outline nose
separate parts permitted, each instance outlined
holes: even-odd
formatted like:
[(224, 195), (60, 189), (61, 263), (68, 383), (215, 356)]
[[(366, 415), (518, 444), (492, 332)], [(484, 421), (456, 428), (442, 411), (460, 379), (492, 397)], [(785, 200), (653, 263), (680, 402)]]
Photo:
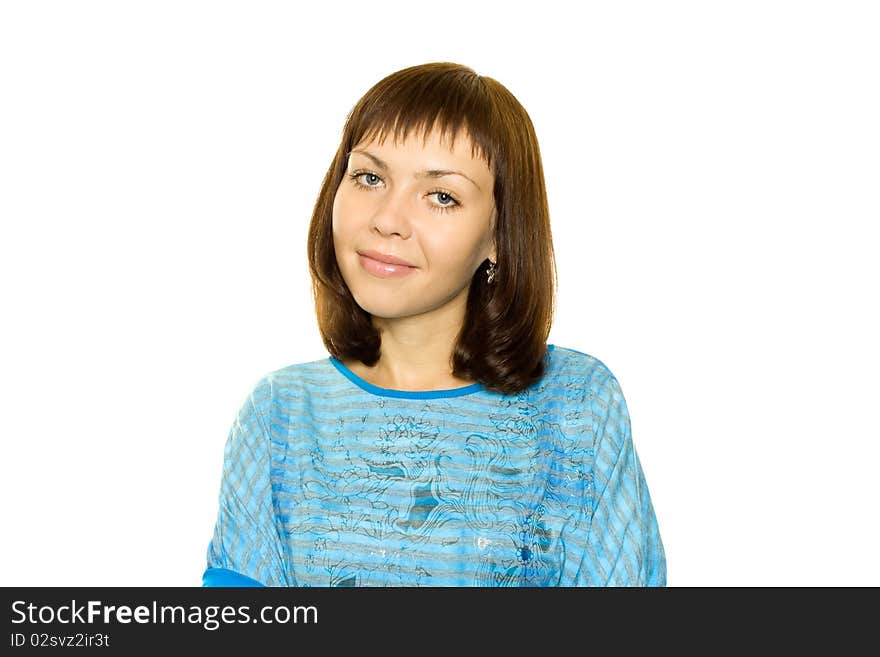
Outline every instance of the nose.
[(396, 233), (404, 237), (408, 236), (411, 231), (411, 219), (414, 209), (411, 204), (411, 197), (406, 190), (402, 189), (396, 193), (392, 192), (385, 193), (374, 209), (373, 224), (378, 230), (384, 234)]

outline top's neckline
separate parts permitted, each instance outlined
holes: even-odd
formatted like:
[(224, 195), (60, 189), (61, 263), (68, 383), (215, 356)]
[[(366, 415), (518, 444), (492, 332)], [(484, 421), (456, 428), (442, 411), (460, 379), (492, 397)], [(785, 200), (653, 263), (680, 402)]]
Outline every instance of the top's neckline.
[[(421, 391), (406, 391), (380, 387), (372, 384), (357, 375), (341, 361), (330, 355), (328, 359), (335, 368), (353, 383), (370, 394), (378, 396), (399, 398), (418, 399), (453, 398), (473, 394), (485, 389), (484, 384), (477, 382), (463, 387), (448, 389)], [(553, 344), (548, 344), (548, 352), (553, 350)]]

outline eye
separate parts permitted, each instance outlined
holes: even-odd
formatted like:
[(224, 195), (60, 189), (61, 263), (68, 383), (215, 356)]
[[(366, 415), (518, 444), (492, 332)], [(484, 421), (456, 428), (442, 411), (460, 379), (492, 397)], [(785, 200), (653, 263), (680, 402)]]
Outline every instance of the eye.
[[(451, 194), (443, 190), (435, 189), (428, 193), (428, 196), (437, 196), (441, 205), (431, 204), (431, 210), (442, 213), (450, 211), (460, 207), (461, 203)], [(369, 184), (365, 184), (359, 180), (362, 179), (371, 180), (375, 179), (381, 181), (381, 177), (373, 172), (365, 170), (359, 170), (347, 175), (356, 187), (361, 189), (368, 190), (378, 189), (378, 185)]]
[(371, 188), (376, 187), (373, 185), (366, 184), (361, 183), (358, 179), (364, 176), (380, 179), (379, 176), (371, 172), (355, 172), (347, 176), (352, 180), (356, 186), (364, 188)]
[(433, 209), (437, 211), (442, 212), (454, 209), (456, 207), (460, 206), (460, 204), (453, 196), (446, 192), (441, 190), (434, 190), (428, 194), (431, 195), (436, 195), (438, 200), (441, 201), (441, 197), (448, 198), (451, 203), (443, 203), (439, 206), (433, 206)]

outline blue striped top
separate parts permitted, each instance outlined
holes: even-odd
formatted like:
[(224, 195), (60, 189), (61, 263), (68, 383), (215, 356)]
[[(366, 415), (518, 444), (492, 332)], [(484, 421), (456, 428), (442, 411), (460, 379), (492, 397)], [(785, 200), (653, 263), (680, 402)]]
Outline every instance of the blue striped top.
[(243, 403), (226, 440), (216, 523), (208, 547), (203, 586), (666, 586), (666, 558), (647, 484), (632, 439), (628, 410), (617, 379), (600, 360), (576, 350), (548, 345), (543, 378), (519, 394), (507, 395), (487, 390), (482, 384), (437, 391), (400, 391), (373, 386), (333, 357), (288, 366), (263, 376)]

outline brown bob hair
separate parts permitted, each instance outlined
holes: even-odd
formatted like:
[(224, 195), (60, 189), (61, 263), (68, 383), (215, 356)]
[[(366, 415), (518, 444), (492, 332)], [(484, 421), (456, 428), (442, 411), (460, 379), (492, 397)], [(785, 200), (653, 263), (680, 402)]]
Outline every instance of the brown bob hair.
[(350, 150), (364, 141), (384, 141), (389, 134), (403, 142), (411, 131), (424, 137), (438, 127), (442, 136), (468, 135), (473, 148), (495, 174), (494, 199), (497, 212), (495, 235), (497, 254), (496, 273), (492, 284), (487, 284), (488, 259), (477, 270), (470, 284), (464, 320), (452, 352), (452, 375), (482, 383), (486, 389), (505, 394), (519, 393), (543, 377), (543, 360), (555, 309), (557, 276), (542, 163), (536, 133), (527, 111), (504, 86), (468, 67), (450, 62), (435, 62), (405, 68), (380, 80), (358, 101), (348, 115), (337, 152), (325, 176), (311, 217), (307, 249), (316, 314), (322, 339), (329, 353), (338, 360), (356, 359), (372, 367), (380, 358), (381, 339), (370, 314), (357, 304), (339, 270), (332, 238), (332, 211), (335, 195), (344, 175)]

